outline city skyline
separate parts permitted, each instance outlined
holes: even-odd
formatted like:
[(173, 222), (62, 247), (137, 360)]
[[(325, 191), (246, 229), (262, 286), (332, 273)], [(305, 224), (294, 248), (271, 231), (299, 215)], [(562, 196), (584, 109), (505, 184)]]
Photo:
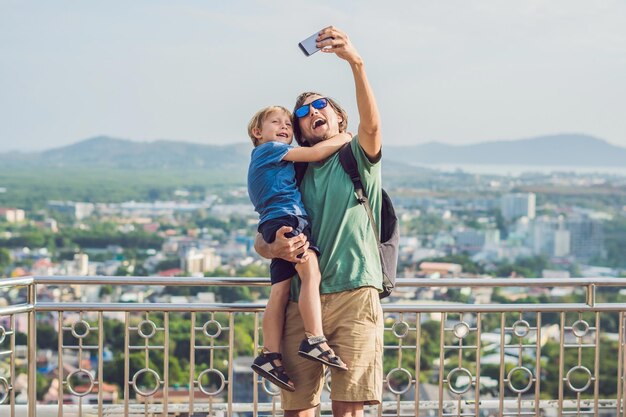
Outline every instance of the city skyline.
[(356, 4), (321, 1), (314, 4), (239, 2), (224, 4), (145, 2), (96, 4), (13, 2), (0, 2), (0, 44), (5, 53), (0, 57), (0, 111), (4, 118), (0, 131), (0, 152), (44, 150), (67, 145), (89, 137), (103, 135), (140, 140), (168, 139), (209, 144), (226, 144), (246, 141), (246, 122), (259, 107), (275, 103), (289, 106), (302, 90), (317, 90), (335, 97), (348, 109), (354, 131), (357, 113), (348, 66), (331, 55), (316, 54), (306, 59), (297, 48), (297, 42), (330, 23), (347, 31), (364, 58), (380, 107), (386, 144), (395, 145), (418, 144), (433, 141), (454, 144), (507, 140), (567, 132), (591, 134), (619, 146), (626, 146), (626, 122), (620, 109), (624, 109), (626, 60), (622, 54), (626, 43), (626, 5), (615, 0), (592, 5), (581, 1), (530, 1), (519, 4), (504, 4), (491, 0), (444, 3), (398, 1), (391, 6), (368, 1)]

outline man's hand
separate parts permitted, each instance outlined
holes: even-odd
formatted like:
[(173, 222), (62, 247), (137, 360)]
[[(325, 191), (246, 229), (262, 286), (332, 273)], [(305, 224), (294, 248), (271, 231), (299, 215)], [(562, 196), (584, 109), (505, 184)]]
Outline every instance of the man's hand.
[(346, 33), (330, 25), (329, 27), (322, 29), (319, 33), (317, 40), (317, 47), (322, 48), (322, 52), (331, 53), (335, 53), (338, 57), (347, 61), (352, 65), (355, 64), (362, 64), (362, 59), (348, 37)]
[[(262, 236), (258, 233), (255, 239), (255, 249), (261, 256), (269, 259), (274, 258), (281, 258), (290, 262), (297, 263), (305, 263), (308, 259), (308, 255), (307, 250), (310, 246), (306, 236), (302, 233), (297, 236), (289, 238), (284, 235), (294, 230), (288, 226), (284, 226), (277, 230), (275, 239), (273, 243), (269, 244), (263, 240)], [(297, 258), (299, 254), (303, 254), (301, 258)]]

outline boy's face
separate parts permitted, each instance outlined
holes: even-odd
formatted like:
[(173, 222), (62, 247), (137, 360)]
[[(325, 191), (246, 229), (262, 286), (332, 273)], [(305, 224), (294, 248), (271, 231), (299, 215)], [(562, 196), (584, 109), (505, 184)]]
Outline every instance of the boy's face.
[(271, 141), (281, 142), (290, 145), (293, 139), (293, 130), (291, 118), (285, 113), (281, 111), (274, 111), (269, 113), (268, 113), (263, 122), (260, 129), (258, 128), (253, 128), (253, 134), (258, 140), (258, 145)]

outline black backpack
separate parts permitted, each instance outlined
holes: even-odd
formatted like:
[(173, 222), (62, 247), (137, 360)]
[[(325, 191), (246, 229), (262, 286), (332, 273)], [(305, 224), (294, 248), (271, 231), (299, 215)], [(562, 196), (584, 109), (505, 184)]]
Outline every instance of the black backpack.
[(342, 166), (350, 178), (354, 186), (355, 194), (358, 202), (363, 205), (367, 213), (378, 243), (378, 248), (383, 274), (383, 291), (378, 295), (381, 299), (389, 296), (395, 286), (397, 270), (397, 266), (399, 247), (399, 229), (398, 220), (391, 199), (383, 188), (382, 191), (381, 218), (381, 231), (379, 236), (377, 226), (375, 222), (370, 204), (365, 192), (358, 169), (357, 162), (352, 151), (349, 143), (340, 149), (339, 154), (339, 159)]
[[(357, 162), (352, 152), (349, 142), (339, 150), (339, 159), (343, 169), (348, 175), (353, 183), (356, 197), (358, 202), (363, 205), (368, 215), (372, 229), (376, 236), (378, 243), (378, 248), (383, 274), (383, 290), (379, 295), (381, 299), (389, 296), (395, 286), (399, 245), (399, 229), (398, 220), (392, 202), (390, 198), (383, 188), (382, 193), (381, 218), (381, 232), (379, 237), (378, 233), (378, 229), (373, 216), (370, 204), (365, 192), (358, 169)], [(307, 168), (309, 164), (303, 163), (295, 163), (297, 184), (300, 184)]]

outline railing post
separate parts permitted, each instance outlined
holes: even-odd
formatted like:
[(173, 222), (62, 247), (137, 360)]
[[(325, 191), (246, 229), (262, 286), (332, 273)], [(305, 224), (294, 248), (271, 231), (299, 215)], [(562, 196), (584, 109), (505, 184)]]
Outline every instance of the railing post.
[(37, 396), (36, 387), (36, 374), (37, 370), (36, 365), (37, 343), (36, 330), (36, 286), (34, 282), (28, 286), (28, 290), (27, 303), (31, 306), (31, 310), (28, 313), (28, 349), (27, 353), (28, 367), (28, 417), (35, 417)]
[(587, 288), (587, 297), (586, 304), (591, 307), (595, 307), (596, 301), (596, 285), (594, 284), (590, 284)]

